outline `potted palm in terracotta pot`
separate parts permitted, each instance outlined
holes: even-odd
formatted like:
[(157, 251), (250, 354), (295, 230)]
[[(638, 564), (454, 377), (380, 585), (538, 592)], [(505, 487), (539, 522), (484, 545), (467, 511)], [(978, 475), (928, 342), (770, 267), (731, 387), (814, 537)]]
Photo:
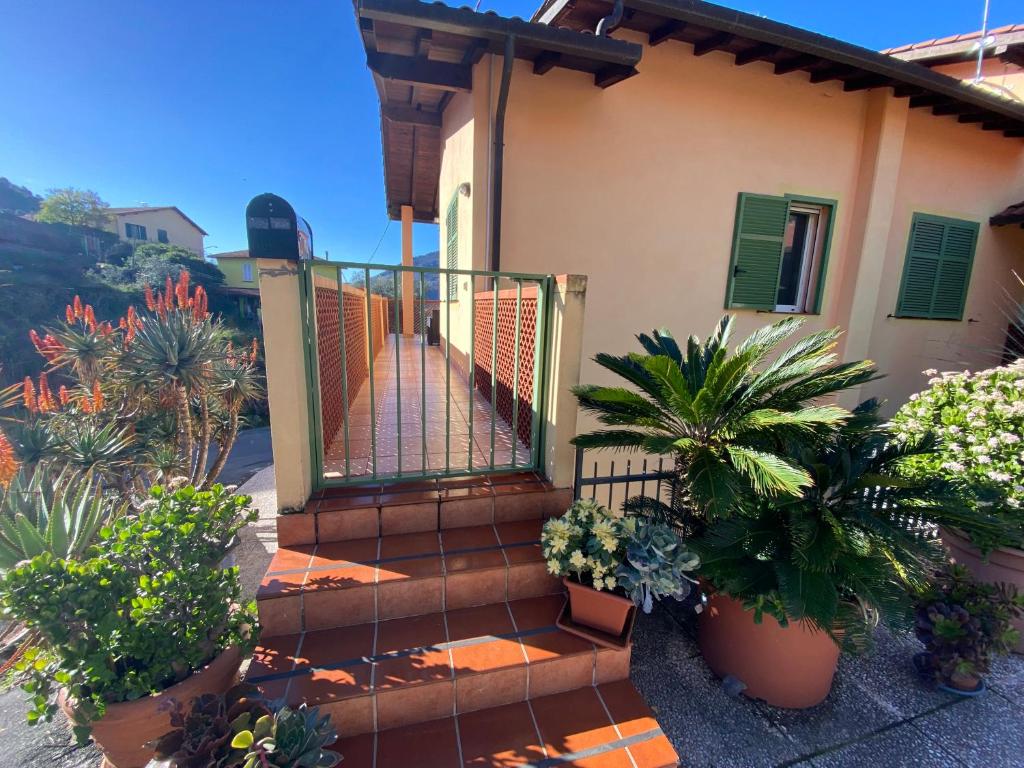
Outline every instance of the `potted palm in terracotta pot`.
[(612, 637), (619, 637), (624, 633), (631, 609), (636, 605), (649, 612), (655, 599), (668, 596), (681, 600), (690, 591), (686, 573), (696, 567), (697, 561), (667, 526), (654, 524), (639, 518), (614, 513), (592, 500), (580, 500), (575, 502), (563, 516), (548, 520), (543, 527), (542, 546), (550, 573), (561, 576), (569, 594), (571, 618), (574, 624), (586, 626)]
[[(1010, 584), (1024, 592), (1024, 362), (1018, 361), (1012, 364), (975, 373), (967, 372), (938, 374), (932, 369), (928, 389), (913, 396), (893, 420), (894, 428), (908, 441), (937, 439), (937, 451), (914, 462), (910, 470), (916, 475), (938, 475), (965, 489), (965, 504), (998, 517), (1006, 524), (1002, 531), (977, 530), (951, 525), (941, 526), (941, 537), (955, 563), (962, 565), (981, 582)], [(1024, 619), (1017, 617), (1013, 623), (1019, 634), (1024, 633)], [(1024, 639), (1019, 638), (1013, 649), (1024, 654)]]
[(189, 486), (173, 491), (154, 486), (138, 514), (119, 517), (101, 530), (99, 543), (77, 560), (60, 559), (46, 552), (20, 564), (0, 578), (0, 604), (6, 617), (22, 622), (41, 639), (38, 645), (26, 653), (18, 669), (28, 677), (23, 687), (31, 694), (30, 723), (50, 719), (59, 707), (67, 714), (80, 741), (92, 736), (103, 751), (107, 765), (117, 768), (142, 768), (154, 753), (148, 743), (170, 730), (169, 713), (163, 703), (170, 699), (186, 702), (203, 693), (226, 691), (233, 683), (243, 656), (257, 639), (254, 605), (242, 605), (237, 569), (219, 567), (226, 547), (241, 527), (254, 518), (247, 496), (232, 496), (220, 485), (202, 493)]

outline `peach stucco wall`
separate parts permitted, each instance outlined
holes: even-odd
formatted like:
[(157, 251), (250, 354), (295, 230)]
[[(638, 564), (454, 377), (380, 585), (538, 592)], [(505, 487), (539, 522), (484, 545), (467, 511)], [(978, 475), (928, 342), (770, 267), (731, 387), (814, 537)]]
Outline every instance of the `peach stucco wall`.
[[(1024, 266), (1024, 231), (989, 228), (987, 217), (1024, 197), (1024, 142), (908, 108), (888, 91), (844, 93), (839, 83), (812, 85), (804, 72), (777, 77), (768, 63), (736, 67), (731, 56), (720, 53), (695, 58), (686, 44), (671, 42), (644, 51), (639, 75), (604, 91), (594, 86), (590, 75), (558, 69), (535, 77), (528, 62), (515, 63), (507, 118), (501, 268), (513, 271), (586, 274), (589, 279), (583, 346), (583, 381), (608, 380), (590, 359), (597, 351), (622, 352), (635, 349), (634, 333), (666, 325), (678, 335), (707, 334), (723, 312), (737, 197), (740, 192), (807, 195), (839, 201), (820, 316), (806, 316), (806, 331), (837, 325), (859, 329), (851, 348), (876, 360), (887, 377), (858, 394), (886, 396), (896, 405), (921, 384), (920, 369), (982, 365), (993, 360), (979, 340), (1000, 337), (1003, 323), (994, 308), (1010, 278), (1009, 268)], [(983, 222), (965, 321), (944, 323), (886, 318), (894, 310), (912, 211), (922, 211)], [(469, 154), (455, 145), (467, 115), (446, 123), (440, 197), (442, 215), (454, 178), (473, 179), (473, 264), (486, 264), (486, 240), (479, 236), (486, 223), (489, 116), (497, 90), (500, 59), (485, 58), (476, 66), (473, 94), (456, 96), (448, 110), (470, 103), (475, 151)], [(738, 311), (741, 335), (780, 315)], [(642, 42), (641, 36), (616, 35)]]
[[(983, 82), (1005, 96), (1013, 97), (1024, 102), (1024, 67), (995, 58), (988, 58), (983, 62), (982, 73)], [(963, 80), (973, 80), (977, 73), (977, 66), (976, 61), (967, 61), (959, 62), (931, 67), (934, 71)]]

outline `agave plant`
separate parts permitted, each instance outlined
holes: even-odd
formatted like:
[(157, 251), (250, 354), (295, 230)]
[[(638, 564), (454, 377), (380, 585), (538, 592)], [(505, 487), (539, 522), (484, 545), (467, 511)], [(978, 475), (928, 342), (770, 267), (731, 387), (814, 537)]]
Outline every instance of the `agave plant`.
[(877, 620), (908, 630), (912, 623), (912, 607), (907, 590), (920, 587), (946, 555), (928, 523), (936, 521), (961, 527), (999, 529), (1001, 522), (969, 510), (951, 484), (936, 475), (909, 479), (904, 471), (907, 463), (935, 449), (925, 442), (909, 445), (898, 441), (878, 417), (878, 402), (871, 400), (856, 408), (851, 419), (826, 440), (813, 447), (791, 446), (785, 460), (806, 472), (814, 482), (798, 496), (757, 500), (743, 515), (711, 521), (703, 532), (688, 542), (701, 558), (701, 574), (710, 584), (753, 609), (757, 621), (765, 611), (783, 624), (805, 619), (851, 649), (864, 647)]
[(90, 475), (79, 476), (66, 471), (56, 475), (42, 464), (29, 474), (23, 467), (0, 497), (0, 569), (7, 569), (44, 552), (63, 559), (77, 559), (93, 541), (102, 525), (123, 513), (124, 506), (103, 495), (100, 488)]
[(328, 715), (320, 716), (318, 708), (309, 708), (304, 703), (297, 709), (285, 707), (274, 714), (261, 716), (249, 729), (238, 731), (231, 743), (232, 747), (243, 750), (245, 754), (243, 768), (331, 768), (341, 762), (341, 756), (337, 753), (324, 748), (337, 741), (337, 735)]
[(785, 447), (795, 441), (809, 441), (836, 429), (849, 415), (847, 410), (834, 405), (814, 404), (819, 399), (871, 380), (876, 375), (870, 361), (839, 363), (834, 350), (839, 333), (837, 328), (812, 334), (778, 350), (803, 324), (799, 318), (787, 318), (758, 330), (730, 351), (728, 346), (735, 318), (725, 315), (705, 343), (692, 336), (683, 349), (667, 329), (637, 336), (646, 354), (596, 355), (595, 362), (636, 387), (578, 386), (574, 391), (582, 407), (608, 428), (576, 436), (574, 444), (587, 449), (612, 449), (672, 455), (678, 477), (675, 516), (687, 508), (706, 518), (730, 516), (750, 497), (792, 497), (811, 484), (811, 474), (785, 455)]

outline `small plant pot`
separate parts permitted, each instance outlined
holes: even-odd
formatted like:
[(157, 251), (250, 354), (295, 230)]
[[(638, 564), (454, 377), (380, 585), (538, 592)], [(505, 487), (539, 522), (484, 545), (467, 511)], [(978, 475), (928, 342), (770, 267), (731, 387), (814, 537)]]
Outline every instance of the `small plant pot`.
[(964, 697), (975, 697), (979, 696), (985, 692), (986, 686), (984, 680), (974, 675), (963, 675), (958, 673), (954, 673), (947, 682), (941, 683), (937, 686), (939, 690), (959, 696)]
[[(172, 700), (188, 707), (192, 700), (205, 693), (224, 693), (235, 683), (242, 660), (240, 648), (231, 645), (206, 666), (182, 681), (156, 694), (135, 700), (108, 704), (103, 717), (91, 723), (93, 738), (104, 754), (104, 768), (144, 768), (154, 755), (154, 750), (148, 745), (171, 730), (170, 713), (167, 705)], [(62, 693), (59, 701), (61, 708), (70, 721), (74, 722), (75, 714), (72, 702)]]
[(800, 709), (815, 706), (825, 699), (831, 688), (839, 657), (839, 648), (829, 635), (803, 621), (790, 623), (783, 628), (774, 617), (765, 614), (760, 624), (755, 623), (753, 611), (745, 610), (741, 602), (721, 593), (711, 595), (707, 605), (700, 615), (698, 626), (698, 641), (706, 663), (719, 678), (731, 677), (743, 683), (745, 695), (778, 707)]
[[(1016, 587), (1020, 593), (1024, 593), (1024, 551), (1013, 548), (1000, 547), (990, 553), (987, 560), (964, 534), (956, 529), (940, 527), (940, 537), (954, 563), (964, 566), (977, 581), (988, 583), (1005, 583)], [(1012, 626), (1021, 633), (1021, 638), (1013, 649), (1013, 653), (1024, 654), (1024, 617), (1012, 620)]]
[(587, 626), (612, 636), (623, 635), (630, 612), (634, 605), (632, 600), (609, 592), (599, 591), (572, 580), (567, 577), (562, 577), (569, 594), (570, 608), (572, 621), (576, 624)]

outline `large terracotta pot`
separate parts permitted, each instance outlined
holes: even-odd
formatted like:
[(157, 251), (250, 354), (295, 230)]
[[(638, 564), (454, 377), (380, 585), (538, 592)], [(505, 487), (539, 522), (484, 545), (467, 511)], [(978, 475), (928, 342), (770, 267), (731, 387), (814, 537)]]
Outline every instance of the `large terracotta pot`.
[(563, 582), (569, 592), (570, 608), (572, 621), (614, 636), (619, 636), (624, 632), (626, 622), (633, 604), (632, 600), (609, 592), (599, 591), (564, 577)]
[[(940, 536), (954, 563), (965, 566), (978, 581), (989, 583), (1006, 583), (1014, 586), (1024, 594), (1024, 551), (1017, 549), (1001, 547), (991, 552), (987, 561), (982, 556), (979, 550), (972, 545), (967, 537), (957, 530), (940, 527)], [(1014, 652), (1024, 654), (1024, 618), (1013, 621), (1013, 625), (1021, 634), (1021, 639), (1014, 648)]]
[(744, 610), (741, 602), (719, 593), (711, 596), (705, 610), (700, 614), (698, 630), (699, 645), (707, 664), (718, 677), (733, 676), (746, 685), (744, 693), (752, 698), (761, 699), (774, 706), (797, 709), (811, 707), (821, 702), (829, 693), (838, 662), (839, 648), (828, 635), (804, 622), (792, 622), (784, 628), (772, 617), (765, 613), (761, 624), (755, 624), (753, 611)]
[[(172, 699), (186, 706), (195, 698), (205, 693), (224, 693), (235, 683), (242, 658), (238, 646), (230, 646), (205, 667), (179, 683), (157, 694), (132, 701), (108, 704), (104, 716), (91, 724), (93, 738), (104, 754), (103, 768), (142, 768), (154, 757), (154, 751), (145, 745), (171, 731), (170, 712), (163, 706)], [(62, 695), (59, 704), (70, 721), (74, 719), (73, 707)]]

